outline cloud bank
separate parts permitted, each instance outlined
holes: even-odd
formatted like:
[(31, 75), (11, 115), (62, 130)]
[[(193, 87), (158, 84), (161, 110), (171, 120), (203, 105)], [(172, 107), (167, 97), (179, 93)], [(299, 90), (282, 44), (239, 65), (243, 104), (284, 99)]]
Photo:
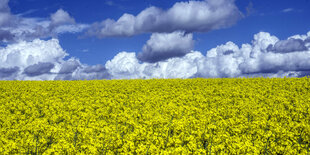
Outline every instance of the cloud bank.
[[(0, 80), (72, 80), (95, 79), (128, 79), (169, 78), (193, 78), (197, 77), (212, 78), (235, 77), (258, 77), (262, 76), (267, 77), (300, 77), (310, 75), (310, 31), (305, 35), (298, 35), (292, 36), (284, 40), (280, 40), (276, 37), (266, 32), (260, 32), (254, 35), (253, 41), (249, 44), (243, 44), (239, 47), (234, 42), (228, 42), (208, 50), (205, 55), (198, 51), (194, 51), (189, 48), (180, 48), (184, 56), (174, 56), (164, 59), (154, 61), (156, 62), (141, 61), (137, 52), (120, 52), (111, 60), (107, 61), (105, 65), (91, 65), (83, 64), (76, 58), (72, 57), (66, 60), (68, 53), (62, 49), (57, 39), (44, 40), (36, 39), (32, 41), (22, 41), (0, 48)], [(172, 49), (178, 49), (179, 45), (163, 41), (175, 37), (189, 44), (183, 47), (190, 47), (192, 41), (191, 34), (185, 34), (181, 32), (174, 32), (170, 34), (154, 34), (145, 45), (157, 49), (167, 52), (174, 51)], [(153, 60), (152, 54), (149, 60)], [(147, 50), (141, 52), (151, 52)]]
[(172, 7), (166, 10), (161, 9), (156, 7), (149, 7), (142, 11), (136, 16), (129, 14), (125, 13), (116, 21), (112, 19), (107, 19), (101, 22), (97, 22), (90, 27), (87, 34), (91, 36), (96, 36), (100, 38), (107, 37), (118, 37), (131, 36), (142, 33), (170, 33), (176, 31), (183, 31), (188, 33), (195, 32), (207, 32), (211, 30), (214, 30), (228, 27), (236, 23), (242, 16), (241, 12), (238, 9), (234, 3), (234, 0), (206, 0), (202, 1), (198, 1), (180, 2), (175, 3)]
[(228, 42), (224, 45), (220, 45), (207, 51), (205, 56), (198, 51), (190, 51), (182, 57), (174, 57), (153, 63), (145, 62), (141, 62), (135, 52), (122, 52), (118, 54), (111, 60), (106, 63), (106, 68), (111, 77), (117, 79), (150, 78), (192, 78), (199, 77), (212, 78), (235, 77), (255, 77), (259, 76), (270, 77), (282, 77), (286, 76), (291, 77), (298, 77), (308, 75), (310, 71), (310, 32), (306, 35), (297, 35), (290, 37), (286, 40), (280, 40), (275, 36), (273, 36), (266, 32), (261, 32), (254, 35), (254, 38), (251, 44), (242, 44), (240, 48), (232, 42)]

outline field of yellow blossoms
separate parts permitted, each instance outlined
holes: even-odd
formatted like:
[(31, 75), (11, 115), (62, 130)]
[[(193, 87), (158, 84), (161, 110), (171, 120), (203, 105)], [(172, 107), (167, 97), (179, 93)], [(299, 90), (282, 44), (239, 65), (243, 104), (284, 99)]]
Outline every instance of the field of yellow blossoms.
[(83, 81), (0, 81), (0, 154), (142, 154), (310, 154), (310, 78), (303, 78), (242, 78), (220, 79), (175, 79), (163, 80), (159, 79), (145, 80), (105, 80)]

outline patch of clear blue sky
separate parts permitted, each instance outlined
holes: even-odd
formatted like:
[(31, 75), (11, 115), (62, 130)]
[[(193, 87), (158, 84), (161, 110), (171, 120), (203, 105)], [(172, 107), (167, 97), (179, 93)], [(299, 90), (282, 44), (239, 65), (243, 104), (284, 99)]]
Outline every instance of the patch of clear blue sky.
[[(265, 31), (282, 39), (284, 39), (292, 35), (299, 34), (304, 34), (310, 31), (310, 0), (236, 0), (236, 4), (239, 10), (246, 16), (236, 24), (231, 27), (225, 29), (217, 30), (205, 33), (194, 33), (195, 45), (195, 49), (205, 54), (207, 50), (221, 44), (231, 41), (240, 46), (243, 43), (250, 43), (253, 38), (253, 35), (261, 31)], [(37, 17), (46, 18), (61, 8), (68, 12), (79, 23), (84, 23), (89, 24), (107, 19), (107, 18), (118, 19), (122, 14), (127, 13), (136, 15), (144, 9), (150, 6), (154, 6), (166, 9), (171, 7), (174, 3), (179, 1), (173, 0), (10, 0), (10, 5), (12, 13), (16, 14), (25, 13), (25, 17)], [(140, 52), (144, 44), (149, 38), (150, 34), (143, 34), (131, 37), (119, 38), (103, 38), (105, 39), (90, 38), (78, 39), (81, 34), (64, 34), (59, 37), (60, 43), (65, 50), (72, 56), (79, 58), (82, 63), (91, 64), (105, 64), (106, 61), (111, 59), (118, 53), (122, 51), (133, 52)], [(247, 8), (251, 2), (253, 5), (249, 15), (247, 15)], [(290, 8), (290, 12), (283, 12), (283, 10)], [(88, 52), (83, 52), (83, 50), (88, 50)]]

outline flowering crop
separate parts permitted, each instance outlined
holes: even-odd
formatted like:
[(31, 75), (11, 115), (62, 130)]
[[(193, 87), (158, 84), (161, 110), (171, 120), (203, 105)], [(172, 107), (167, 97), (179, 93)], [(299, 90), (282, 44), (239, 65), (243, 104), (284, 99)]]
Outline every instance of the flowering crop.
[(118, 153), (141, 154), (261, 154), (265, 153), (272, 154), (306, 154), (310, 152), (310, 78), (260, 78), (210, 79), (176, 79), (162, 80), (158, 79), (146, 80), (105, 80), (83, 81), (4, 81), (0, 82), (0, 154), (113, 154)]

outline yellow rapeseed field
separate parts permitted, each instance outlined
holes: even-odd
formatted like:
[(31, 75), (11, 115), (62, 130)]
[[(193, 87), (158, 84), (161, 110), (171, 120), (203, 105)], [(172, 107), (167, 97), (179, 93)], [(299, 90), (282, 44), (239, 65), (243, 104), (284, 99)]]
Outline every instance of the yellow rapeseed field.
[(310, 154), (310, 78), (303, 78), (242, 78), (220, 79), (171, 79), (163, 80), (159, 79), (145, 80), (105, 80), (83, 81), (0, 81), (0, 154), (111, 154), (246, 154)]

